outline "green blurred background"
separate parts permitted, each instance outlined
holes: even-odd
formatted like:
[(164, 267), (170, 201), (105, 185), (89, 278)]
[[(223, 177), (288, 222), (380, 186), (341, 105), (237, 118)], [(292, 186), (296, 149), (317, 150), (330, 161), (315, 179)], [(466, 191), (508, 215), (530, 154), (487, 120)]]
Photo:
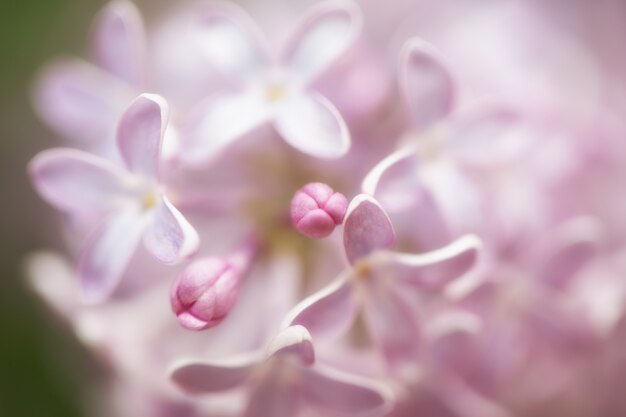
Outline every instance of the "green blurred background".
[(49, 59), (59, 55), (83, 55), (91, 19), (105, 2), (93, 0), (7, 0), (0, 2), (0, 177), (1, 184), (0, 247), (0, 417), (69, 417), (86, 415), (82, 409), (95, 367), (86, 351), (77, 343), (69, 329), (63, 326), (28, 289), (22, 272), (24, 255), (34, 250), (54, 246), (55, 231), (51, 221), (52, 214), (36, 196), (27, 181), (25, 167), (28, 160), (39, 150), (56, 145), (53, 135), (37, 120), (31, 108), (28, 95), (30, 86), (39, 67)]

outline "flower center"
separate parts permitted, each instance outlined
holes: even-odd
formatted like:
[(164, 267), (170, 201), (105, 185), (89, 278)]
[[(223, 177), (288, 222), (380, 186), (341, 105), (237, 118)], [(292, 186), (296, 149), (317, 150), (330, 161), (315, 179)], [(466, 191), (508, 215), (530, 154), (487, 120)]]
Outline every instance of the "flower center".
[(141, 203), (142, 203), (142, 207), (144, 210), (148, 210), (153, 208), (157, 205), (157, 200), (156, 196), (154, 192), (147, 192), (143, 197)]
[(284, 97), (285, 95), (285, 88), (280, 84), (270, 84), (266, 90), (266, 97), (269, 102), (274, 103), (278, 101)]

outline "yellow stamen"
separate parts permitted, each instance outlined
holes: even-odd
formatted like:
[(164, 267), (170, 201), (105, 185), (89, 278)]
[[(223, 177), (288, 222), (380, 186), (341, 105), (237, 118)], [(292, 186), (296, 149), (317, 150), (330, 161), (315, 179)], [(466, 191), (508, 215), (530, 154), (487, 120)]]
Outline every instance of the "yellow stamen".
[(157, 200), (155, 194), (151, 192), (150, 192), (145, 195), (144, 196), (142, 202), (142, 206), (145, 210), (150, 209), (156, 206)]
[(284, 88), (280, 85), (273, 84), (268, 87), (266, 91), (266, 98), (271, 102), (276, 102), (278, 101), (285, 96), (285, 92)]

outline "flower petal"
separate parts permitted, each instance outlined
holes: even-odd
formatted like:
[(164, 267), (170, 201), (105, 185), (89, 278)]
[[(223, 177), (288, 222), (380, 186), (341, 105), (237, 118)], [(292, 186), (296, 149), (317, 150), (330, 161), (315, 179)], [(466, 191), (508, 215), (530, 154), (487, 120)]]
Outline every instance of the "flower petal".
[(392, 252), (380, 253), (380, 259), (385, 259), (379, 267), (391, 270), (395, 280), (416, 286), (423, 289), (442, 289), (449, 283), (467, 273), (476, 263), (482, 244), (479, 238), (473, 235), (467, 235), (458, 239), (449, 245), (437, 250), (422, 254), (411, 254)]
[(144, 71), (143, 66), (145, 48), (144, 29), (141, 15), (133, 3), (125, 0), (115, 0), (103, 9), (96, 24), (93, 42), (94, 53), (96, 62), (104, 69), (132, 85), (137, 87), (141, 84)]
[(390, 393), (380, 387), (349, 374), (345, 374), (334, 370), (316, 365), (313, 369), (302, 369), (301, 386), (304, 399), (316, 407), (328, 412), (344, 415), (383, 415), (390, 407)]
[(388, 249), (394, 245), (395, 241), (395, 232), (388, 216), (378, 202), (372, 197), (361, 193), (352, 200), (348, 209), (344, 222), (344, 231), (343, 242), (347, 257), (351, 264), (377, 250)]
[(191, 362), (187, 361), (174, 364), (169, 374), (172, 382), (185, 392), (191, 394), (211, 393), (224, 391), (236, 388), (244, 384), (254, 369), (259, 364), (260, 358), (258, 355), (252, 354), (244, 357), (236, 358), (230, 361), (225, 361), (221, 363), (197, 362)]
[(312, 365), (315, 361), (315, 354), (311, 335), (307, 329), (300, 325), (295, 325), (283, 329), (270, 343), (267, 351), (269, 356), (295, 355), (304, 365)]
[(143, 240), (147, 250), (160, 262), (167, 264), (175, 264), (185, 258), (189, 257), (197, 250), (199, 243), (199, 238), (197, 233), (193, 227), (175, 207), (171, 203), (163, 194), (144, 233)]
[(222, 3), (205, 7), (200, 11), (199, 22), (196, 33), (199, 48), (217, 70), (226, 76), (241, 80), (258, 77), (260, 72), (269, 64), (269, 56), (263, 35), (250, 17), (240, 8), (234, 4)]
[(224, 94), (218, 95), (200, 104), (194, 112), (196, 114), (185, 134), (181, 137), (180, 158), (189, 163), (196, 164), (210, 160), (231, 143), (270, 120), (270, 112), (268, 107), (256, 94), (245, 92), (244, 93)]
[(298, 385), (292, 381), (291, 383), (284, 383), (274, 372), (256, 383), (252, 390), (251, 396), (243, 416), (246, 417), (290, 417), (297, 416), (301, 400), (301, 393)]
[(53, 129), (64, 137), (77, 141), (95, 145), (99, 141), (112, 141), (117, 120), (126, 102), (130, 97), (128, 87), (104, 72), (88, 63), (77, 60), (56, 62), (45, 68), (37, 83), (34, 93), (35, 108), (42, 119)]
[(283, 53), (283, 59), (293, 74), (306, 83), (311, 81), (321, 74), (348, 52), (357, 40), (361, 33), (362, 27), (362, 17), (359, 8), (351, 2), (324, 2), (314, 8), (306, 15), (293, 35)]
[(457, 121), (455, 131), (445, 143), (442, 151), (459, 162), (473, 168), (492, 168), (506, 165), (511, 163), (517, 158), (521, 157), (530, 147), (537, 132), (533, 132), (528, 125), (523, 124), (519, 114), (512, 109), (505, 107), (494, 107), (496, 108), (481, 109), (476, 113), (468, 115)]
[(65, 211), (86, 213), (101, 212), (106, 212), (120, 205), (132, 196), (131, 191), (130, 181), (125, 172), (106, 160), (85, 152), (71, 149), (60, 148), (41, 152), (30, 162), (28, 168), (31, 179), (39, 194), (49, 203), (57, 208)]
[(133, 101), (124, 113), (118, 127), (117, 135), (118, 145), (122, 156), (129, 170), (135, 173), (141, 174), (147, 178), (157, 178), (162, 141), (167, 123), (168, 106), (164, 99), (158, 95), (148, 94), (142, 94)]
[(383, 355), (392, 372), (405, 376), (413, 376), (417, 371), (416, 365), (421, 339), (420, 328), (414, 311), (400, 294), (402, 290), (394, 282), (381, 279), (371, 279), (366, 281), (367, 288), (363, 311), (365, 320), (370, 334), (375, 344)]
[(83, 250), (78, 267), (80, 282), (80, 288), (82, 299), (88, 303), (98, 303), (106, 300), (117, 286), (127, 266), (135, 251), (145, 225), (145, 220), (138, 210), (130, 208), (114, 214), (103, 223), (92, 239)]
[(337, 158), (346, 154), (350, 146), (350, 134), (343, 119), (335, 107), (320, 94), (310, 92), (308, 93), (296, 93), (284, 98), (278, 107), (275, 122), (275, 128), (289, 144), (303, 152), (319, 158)]
[(538, 278), (544, 282), (561, 289), (571, 284), (577, 273), (598, 254), (603, 236), (603, 231), (601, 225), (596, 219), (588, 217), (579, 217), (568, 221), (559, 227), (553, 237), (547, 240), (547, 245), (540, 245), (542, 250), (541, 257), (544, 261), (542, 266), (538, 272)]
[(327, 339), (331, 340), (345, 333), (355, 320), (358, 310), (353, 284), (349, 276), (344, 276), (323, 289), (303, 300), (290, 311), (283, 323), (283, 328), (295, 325), (304, 326), (311, 334), (315, 340)]
[(422, 131), (449, 114), (454, 104), (455, 86), (452, 77), (435, 48), (421, 39), (413, 38), (404, 45), (401, 53), (400, 76), (401, 90), (405, 93), (412, 119), (418, 130)]
[(388, 211), (401, 211), (415, 206), (423, 196), (425, 191), (420, 181), (419, 172), (419, 165), (415, 146), (407, 146), (387, 156), (371, 169), (363, 181), (361, 186), (362, 192), (374, 196)]

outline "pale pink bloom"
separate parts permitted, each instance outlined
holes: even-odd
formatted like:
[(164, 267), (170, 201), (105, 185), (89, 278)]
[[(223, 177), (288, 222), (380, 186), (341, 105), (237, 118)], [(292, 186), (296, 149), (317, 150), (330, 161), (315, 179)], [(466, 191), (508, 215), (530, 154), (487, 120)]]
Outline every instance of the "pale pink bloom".
[(390, 395), (386, 389), (350, 374), (346, 374), (320, 364), (316, 359), (312, 337), (303, 326), (292, 326), (281, 331), (270, 343), (265, 354), (253, 354), (223, 362), (197, 361), (185, 361), (174, 365), (171, 374), (172, 380), (186, 392), (192, 394), (217, 393), (245, 386), (249, 391), (248, 403), (243, 414), (247, 417), (290, 417), (298, 414), (298, 410), (305, 404), (316, 408), (325, 413), (336, 413), (347, 416), (382, 416), (390, 409)]
[[(375, 196), (387, 210), (392, 213), (418, 209), (422, 216), (430, 219), (427, 229), (416, 228), (414, 233), (420, 246), (431, 248), (467, 232), (482, 232), (485, 203), (482, 187), (468, 174), (475, 171), (493, 170), (506, 165), (523, 154), (528, 145), (528, 136), (518, 122), (520, 116), (504, 106), (487, 106), (463, 113), (453, 113), (456, 93), (455, 81), (439, 53), (430, 45), (420, 39), (412, 39), (405, 44), (401, 56), (399, 76), (401, 92), (405, 95), (408, 111), (413, 127), (405, 136), (403, 145), (376, 165), (365, 178), (362, 184), (363, 192)], [(413, 227), (423, 225), (419, 222), (414, 222)]]
[(167, 123), (167, 105), (160, 96), (144, 94), (138, 97), (125, 112), (119, 124), (117, 139), (125, 169), (108, 161), (84, 152), (70, 149), (55, 149), (42, 152), (30, 162), (29, 171), (34, 185), (45, 200), (59, 209), (74, 215), (94, 214), (100, 217), (101, 223), (83, 250), (79, 264), (79, 274), (82, 295), (87, 302), (99, 302), (105, 300), (115, 289), (140, 240), (157, 260), (165, 264), (174, 264), (194, 253), (199, 243), (195, 230), (169, 200), (164, 191), (160, 178), (159, 161), (161, 146)]
[(259, 126), (271, 123), (285, 141), (306, 154), (323, 158), (336, 158), (346, 154), (350, 145), (350, 135), (343, 119), (334, 106), (322, 95), (310, 88), (312, 82), (342, 59), (358, 39), (361, 29), (361, 20), (358, 8), (350, 2), (325, 2), (316, 6), (303, 18), (300, 26), (277, 56), (271, 55), (259, 30), (244, 13), (233, 5), (208, 6), (201, 10), (198, 42), (211, 64), (226, 75), (231, 80), (231, 88), (209, 99), (198, 107), (196, 120), (182, 137), (181, 156), (186, 161), (196, 163), (206, 161), (235, 140), (253, 131)]
[(354, 198), (349, 206), (344, 225), (344, 247), (350, 265), (335, 282), (304, 300), (295, 307), (284, 322), (284, 326), (293, 325), (304, 325), (316, 339), (335, 338), (350, 329), (362, 307), (368, 331), (377, 347), (384, 356), (392, 370), (403, 373), (414, 373), (421, 340), (420, 323), (410, 302), (405, 298), (407, 292), (441, 290), (449, 283), (465, 274), (475, 263), (481, 243), (475, 236), (466, 236), (439, 250), (423, 254), (409, 254), (390, 251), (395, 242), (395, 233), (387, 215), (378, 202), (369, 196), (363, 194)]
[(64, 138), (71, 139), (76, 146), (108, 156), (115, 155), (115, 131), (119, 118), (129, 102), (143, 90), (147, 84), (145, 66), (145, 35), (142, 19), (134, 4), (125, 0), (114, 0), (102, 10), (94, 26), (92, 43), (91, 41), (94, 64), (76, 59), (65, 59), (52, 64), (43, 71), (35, 88), (35, 106), (43, 120)]
[(335, 192), (328, 185), (321, 183), (309, 183), (297, 191), (292, 200), (290, 213), (293, 226), (301, 233), (306, 236), (315, 239), (323, 238), (331, 234), (337, 225), (342, 223), (349, 203), (343, 194)]

